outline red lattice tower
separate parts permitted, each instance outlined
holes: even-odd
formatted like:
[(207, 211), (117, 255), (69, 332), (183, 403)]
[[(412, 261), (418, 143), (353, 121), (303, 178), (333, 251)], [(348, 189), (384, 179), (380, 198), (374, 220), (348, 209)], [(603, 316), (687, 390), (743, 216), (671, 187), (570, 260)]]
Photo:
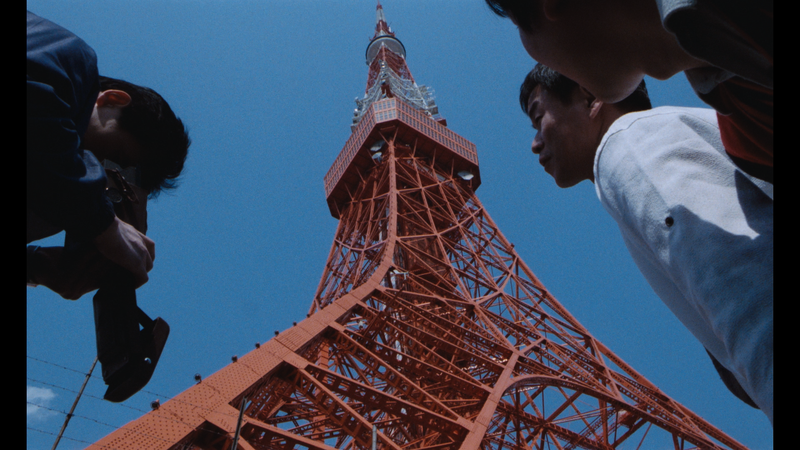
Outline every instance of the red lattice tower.
[[(475, 146), (443, 125), (427, 103), (428, 109), (412, 106), (415, 95), (403, 52), (399, 53), (378, 4), (378, 27), (367, 54), (371, 82), (354, 122), (354, 131), (324, 180), (329, 208), (340, 221), (308, 318), (135, 421), (94, 444), (91, 448), (136, 449), (230, 449), (241, 424), (236, 445), (241, 449), (371, 449), (374, 427), (380, 449), (478, 449), (745, 448), (659, 390), (595, 339), (547, 291), (501, 233), (473, 192), (480, 182)], [(395, 74), (408, 73), (407, 84), (377, 83), (387, 67)]]

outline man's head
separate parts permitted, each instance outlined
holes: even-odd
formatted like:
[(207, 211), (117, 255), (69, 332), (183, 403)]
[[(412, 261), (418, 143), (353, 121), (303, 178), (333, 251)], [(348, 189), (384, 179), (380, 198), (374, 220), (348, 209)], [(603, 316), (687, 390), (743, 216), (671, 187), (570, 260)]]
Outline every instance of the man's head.
[(501, 16), (510, 18), (517, 26), (522, 44), (531, 57), (575, 81), (605, 103), (615, 103), (631, 95), (646, 74), (658, 79), (666, 79), (679, 72), (703, 63), (692, 58), (682, 50), (673, 36), (663, 28), (655, 1), (635, 0), (485, 0), (492, 11)]
[(651, 105), (644, 82), (627, 98), (616, 104), (606, 104), (573, 81), (541, 64), (537, 64), (526, 77), (520, 89), (520, 104), (524, 113), (528, 115), (534, 128), (537, 132), (532, 145), (533, 153), (539, 155), (539, 162), (554, 179), (560, 188), (570, 187), (586, 179), (594, 181), (593, 170), (594, 155), (604, 134), (616, 119), (629, 112), (650, 109)]
[(181, 120), (177, 118), (165, 100), (156, 91), (120, 80), (106, 77), (100, 77), (100, 92), (84, 138), (84, 146), (100, 159), (109, 159), (123, 166), (138, 166), (141, 173), (140, 186), (155, 198), (162, 190), (175, 188), (177, 178), (182, 171), (190, 143), (188, 133)]

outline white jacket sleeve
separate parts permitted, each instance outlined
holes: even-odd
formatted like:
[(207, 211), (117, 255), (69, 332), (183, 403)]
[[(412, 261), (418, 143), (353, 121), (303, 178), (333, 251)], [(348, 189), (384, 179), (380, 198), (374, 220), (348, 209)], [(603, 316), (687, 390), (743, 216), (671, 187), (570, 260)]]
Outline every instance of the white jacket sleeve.
[(772, 186), (743, 174), (727, 157), (721, 144), (714, 110), (665, 107), (626, 115), (615, 122), (603, 138), (595, 158), (595, 181), (598, 198), (619, 226), (625, 243), (637, 265), (656, 293), (691, 332), (737, 379), (751, 397), (772, 420), (772, 385), (773, 211)]

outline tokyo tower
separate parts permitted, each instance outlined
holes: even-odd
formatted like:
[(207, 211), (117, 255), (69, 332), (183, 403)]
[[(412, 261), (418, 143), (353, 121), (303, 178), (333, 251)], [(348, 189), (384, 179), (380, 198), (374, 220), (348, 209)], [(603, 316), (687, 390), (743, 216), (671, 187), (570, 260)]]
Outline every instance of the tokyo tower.
[(94, 449), (421, 449), (565, 449), (739, 449), (743, 446), (659, 390), (597, 340), (548, 292), (501, 233), (474, 193), (481, 181), (475, 145), (450, 130), (438, 111), (431, 89), (416, 83), (406, 63), (404, 46), (388, 25), (382, 7), (378, 2), (376, 31), (366, 50), (368, 76), (365, 95), (356, 101), (351, 134), (323, 181), (331, 214), (340, 221), (308, 317), (160, 406), (90, 446)]

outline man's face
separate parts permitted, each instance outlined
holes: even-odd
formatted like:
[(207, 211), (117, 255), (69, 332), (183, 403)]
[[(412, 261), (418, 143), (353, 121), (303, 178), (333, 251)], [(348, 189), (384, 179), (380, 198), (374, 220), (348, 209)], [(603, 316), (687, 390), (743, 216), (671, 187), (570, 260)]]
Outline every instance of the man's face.
[(527, 109), (533, 127), (537, 132), (532, 144), (532, 152), (539, 156), (539, 162), (547, 173), (551, 175), (559, 187), (565, 188), (573, 186), (581, 181), (588, 179), (593, 181), (593, 166), (595, 153), (603, 133), (597, 121), (590, 116), (590, 105), (577, 88), (566, 104), (553, 94), (537, 86), (529, 98)]
[(512, 16), (511, 21), (518, 25), (520, 39), (527, 52), (535, 61), (547, 66), (569, 78), (585, 88), (600, 100), (606, 103), (614, 103), (624, 99), (633, 92), (644, 77), (644, 73), (639, 67), (635, 41), (627, 32), (624, 21), (614, 16), (610, 17), (605, 2), (590, 1), (571, 6), (556, 21), (543, 17), (525, 31)]

